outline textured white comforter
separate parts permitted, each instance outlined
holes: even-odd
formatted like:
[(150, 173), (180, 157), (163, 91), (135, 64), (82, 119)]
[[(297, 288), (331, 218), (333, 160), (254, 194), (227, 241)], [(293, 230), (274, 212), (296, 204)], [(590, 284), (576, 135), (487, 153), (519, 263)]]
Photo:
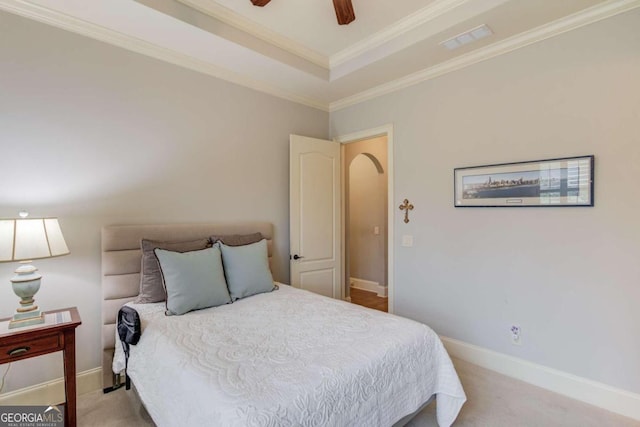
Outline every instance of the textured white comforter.
[[(282, 284), (279, 290), (246, 298), (224, 306), (193, 312), (180, 316), (164, 316), (164, 304), (129, 304), (141, 314), (143, 331), (141, 341), (131, 349), (129, 373), (148, 411), (158, 426), (390, 426), (406, 415), (415, 411), (433, 394), (437, 394), (437, 419), (440, 426), (449, 426), (455, 419), (466, 398), (450, 359), (437, 335), (425, 325), (407, 319), (321, 296)], [(125, 367), (122, 349), (118, 343), (113, 371), (120, 372)]]

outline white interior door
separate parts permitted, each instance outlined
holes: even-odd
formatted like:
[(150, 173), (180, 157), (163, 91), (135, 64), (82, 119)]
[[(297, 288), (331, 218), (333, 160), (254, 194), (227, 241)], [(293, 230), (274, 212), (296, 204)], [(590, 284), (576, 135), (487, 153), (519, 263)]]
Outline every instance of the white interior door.
[(296, 287), (334, 298), (340, 298), (341, 274), (341, 237), (340, 204), (341, 196), (340, 143), (294, 135), (290, 135), (290, 266), (291, 284)]

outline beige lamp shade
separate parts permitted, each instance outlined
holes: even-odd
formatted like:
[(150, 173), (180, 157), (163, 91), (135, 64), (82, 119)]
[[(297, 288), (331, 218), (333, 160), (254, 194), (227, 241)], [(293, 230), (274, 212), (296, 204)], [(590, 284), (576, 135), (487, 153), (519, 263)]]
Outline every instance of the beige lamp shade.
[(56, 218), (40, 218), (36, 219), (16, 219), (0, 220), (0, 262), (23, 261), (66, 255), (69, 251)]

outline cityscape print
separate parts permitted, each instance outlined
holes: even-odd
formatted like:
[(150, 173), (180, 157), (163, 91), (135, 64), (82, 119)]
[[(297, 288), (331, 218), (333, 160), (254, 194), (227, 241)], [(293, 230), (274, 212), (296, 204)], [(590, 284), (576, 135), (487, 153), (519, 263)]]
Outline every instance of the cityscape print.
[(594, 155), (570, 157), (520, 162), (454, 168), (454, 207), (480, 207), (583, 206), (594, 206)]
[(558, 168), (529, 171), (486, 174), (464, 176), (462, 181), (463, 199), (519, 198), (531, 198), (548, 196), (559, 197), (576, 196), (579, 190), (579, 168)]

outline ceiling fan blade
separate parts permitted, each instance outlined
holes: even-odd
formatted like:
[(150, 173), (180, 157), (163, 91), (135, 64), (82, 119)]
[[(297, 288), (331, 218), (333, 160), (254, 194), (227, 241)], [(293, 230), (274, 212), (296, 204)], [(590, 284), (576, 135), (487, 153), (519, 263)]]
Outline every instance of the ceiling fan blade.
[(333, 0), (335, 10), (337, 18), (338, 23), (341, 25), (346, 25), (355, 20), (355, 14), (351, 0)]
[(270, 0), (251, 0), (252, 4), (255, 6), (263, 7), (264, 6), (270, 2)]

